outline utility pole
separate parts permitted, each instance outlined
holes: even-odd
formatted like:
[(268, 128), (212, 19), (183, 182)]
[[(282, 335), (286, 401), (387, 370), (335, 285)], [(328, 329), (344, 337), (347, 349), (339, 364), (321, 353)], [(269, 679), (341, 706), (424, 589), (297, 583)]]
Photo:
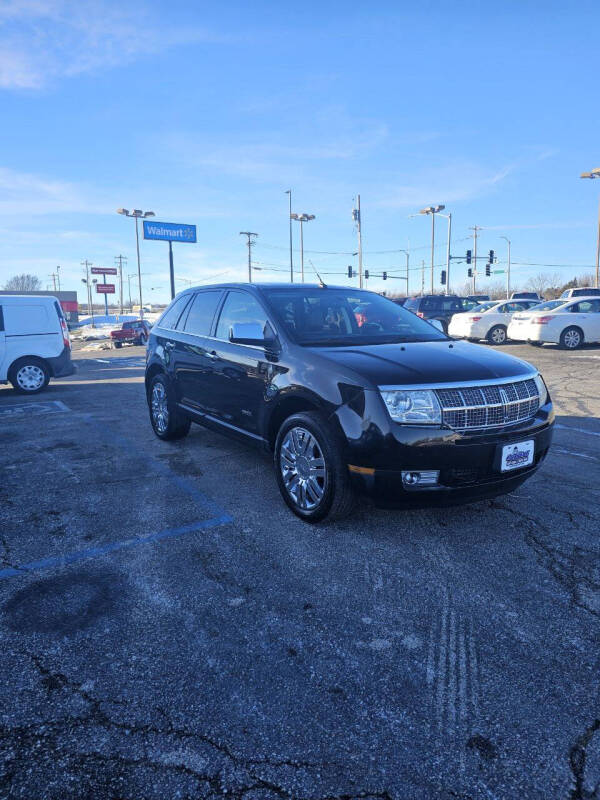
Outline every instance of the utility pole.
[(447, 260), (446, 283), (446, 295), (450, 294), (450, 276), (451, 254), (451, 231), (452, 215), (450, 212), (448, 215), (448, 231), (447, 254)]
[(422, 260), (421, 269), (421, 296), (425, 295), (424, 294), (425, 276), (425, 262), (426, 261)]
[(477, 262), (477, 237), (478, 231), (482, 230), (482, 227), (474, 226), (469, 229), (473, 230), (473, 237), (474, 241), (473, 250), (473, 258), (474, 266), (472, 272), (472, 294), (475, 294), (476, 288)]
[(294, 281), (293, 256), (293, 237), (292, 228), (293, 230), (292, 221), (292, 194), (291, 189), (285, 192), (289, 197), (289, 244), (290, 266), (290, 282), (293, 283)]
[(357, 205), (353, 212), (353, 218), (357, 225), (358, 243), (358, 262), (359, 284), (359, 288), (363, 288), (363, 273), (362, 250), (362, 241), (361, 218), (360, 197), (360, 193), (357, 196)]
[(56, 279), (57, 275), (54, 273), (52, 273), (48, 276), (52, 278), (53, 282), (53, 290), (55, 293), (57, 288), (56, 283)]
[(58, 289), (59, 293), (61, 291), (60, 276), (60, 265), (57, 265), (56, 270), (57, 279), (58, 285)]
[(120, 295), (120, 313), (122, 316), (124, 312), (123, 301), (123, 262), (127, 263), (127, 258), (121, 255), (114, 258), (116, 264), (118, 264), (119, 273)]
[(251, 237), (257, 237), (259, 234), (247, 231), (242, 231), (244, 232), (240, 232), (240, 235), (244, 235), (248, 237), (247, 241), (248, 253), (248, 279), (249, 283), (252, 283), (252, 267), (251, 250), (254, 245), (254, 241)]

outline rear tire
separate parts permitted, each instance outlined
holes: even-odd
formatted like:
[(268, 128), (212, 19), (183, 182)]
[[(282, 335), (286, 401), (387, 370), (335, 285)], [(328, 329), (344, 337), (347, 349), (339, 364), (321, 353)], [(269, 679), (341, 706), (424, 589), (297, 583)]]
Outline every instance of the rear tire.
[(311, 411), (294, 414), (284, 421), (278, 433), (275, 445), (274, 462), (277, 481), (283, 498), (290, 509), (304, 521), (315, 523), (325, 519), (331, 521), (348, 516), (354, 507), (355, 501), (347, 466), (342, 457), (342, 444), (339, 436), (331, 424), (320, 413)]
[(582, 330), (574, 325), (563, 330), (560, 336), (560, 348), (571, 350), (578, 349), (583, 344), (584, 338)]
[(176, 405), (174, 392), (168, 379), (164, 374), (158, 374), (152, 379), (148, 392), (148, 400), (150, 419), (155, 435), (162, 440), (175, 440), (185, 437), (189, 432), (191, 425), (191, 420), (180, 412)]
[(8, 378), (16, 392), (23, 394), (36, 394), (44, 390), (48, 384), (50, 379), (50, 370), (47, 364), (41, 359), (32, 356), (18, 359), (10, 368), (8, 372)]
[(505, 326), (501, 325), (497, 325), (492, 327), (488, 333), (486, 338), (489, 344), (495, 346), (505, 344), (507, 340), (507, 330)]
[(114, 342), (114, 346), (116, 349), (120, 349), (122, 346), (122, 342)]

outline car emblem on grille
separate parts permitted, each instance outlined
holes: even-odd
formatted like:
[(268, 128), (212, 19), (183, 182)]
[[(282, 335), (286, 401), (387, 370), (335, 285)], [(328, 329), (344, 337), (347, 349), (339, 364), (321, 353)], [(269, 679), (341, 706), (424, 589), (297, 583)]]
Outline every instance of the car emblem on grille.
[(504, 388), (500, 387), (499, 386), (499, 390), (503, 408), (503, 420), (505, 423), (509, 421), (509, 410), (508, 406), (509, 400), (507, 393)]

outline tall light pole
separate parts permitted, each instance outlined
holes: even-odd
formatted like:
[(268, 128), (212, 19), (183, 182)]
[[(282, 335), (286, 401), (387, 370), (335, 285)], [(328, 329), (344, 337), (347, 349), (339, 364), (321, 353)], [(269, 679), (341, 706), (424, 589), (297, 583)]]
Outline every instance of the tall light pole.
[(61, 291), (60, 276), (60, 269), (61, 269), (60, 265), (57, 265), (56, 270), (57, 279), (58, 285), (58, 289), (59, 293)]
[(451, 254), (451, 231), (452, 215), (451, 213), (447, 214), (440, 213), (440, 215), (448, 220), (447, 252), (446, 257), (446, 276), (445, 295), (449, 294), (450, 288), (450, 276)]
[(240, 235), (244, 235), (248, 237), (247, 241), (248, 253), (248, 279), (249, 283), (252, 283), (252, 269), (251, 250), (254, 244), (254, 241), (252, 237), (256, 238), (259, 234), (247, 231), (242, 231), (244, 232), (240, 232)]
[(91, 317), (91, 322), (93, 328), (94, 326), (94, 320), (92, 300), (92, 291), (89, 276), (89, 268), (92, 264), (87, 259), (80, 264), (85, 267), (86, 273), (86, 278), (81, 280), (86, 284), (88, 296), (88, 313)]
[(511, 260), (511, 241), (505, 236), (500, 236), (499, 238), (503, 239), (507, 242), (508, 248), (507, 274), (506, 285), (506, 298), (509, 299), (510, 297), (510, 282)]
[(294, 281), (293, 258), (293, 237), (292, 214), (292, 194), (291, 189), (284, 192), (289, 196), (289, 245), (290, 267), (290, 282), (293, 283)]
[(476, 225), (470, 228), (473, 232), (473, 237), (474, 241), (473, 248), (473, 253), (472, 284), (472, 293), (474, 296), (476, 288), (477, 262), (477, 245), (478, 233), (482, 228)]
[(315, 219), (315, 215), (308, 214), (304, 213), (300, 214), (293, 213), (290, 218), (300, 223), (301, 254), (301, 280), (304, 284), (304, 260), (303, 237), (303, 223), (311, 221)]
[(358, 262), (359, 284), (359, 288), (363, 288), (363, 274), (362, 251), (362, 222), (360, 202), (360, 193), (357, 196), (357, 203), (356, 208), (353, 209), (352, 216), (357, 226), (358, 244)]
[(144, 316), (143, 307), (141, 274), (139, 239), (138, 219), (141, 218), (154, 217), (155, 213), (152, 211), (147, 211), (145, 212), (139, 209), (135, 209), (131, 212), (124, 208), (119, 208), (116, 212), (122, 215), (135, 218), (136, 243), (138, 274), (139, 293), (140, 317), (142, 320)]
[(443, 205), (438, 205), (436, 206), (430, 206), (420, 210), (418, 214), (430, 215), (432, 219), (431, 240), (431, 293), (434, 294), (434, 259), (435, 237), (435, 215), (444, 210), (445, 206)]
[[(597, 238), (596, 261), (595, 284), (595, 288), (600, 288), (600, 200), (599, 202), (598, 229)], [(600, 166), (599, 168), (595, 168), (589, 172), (585, 172), (581, 174), (580, 178), (593, 179), (600, 178)]]

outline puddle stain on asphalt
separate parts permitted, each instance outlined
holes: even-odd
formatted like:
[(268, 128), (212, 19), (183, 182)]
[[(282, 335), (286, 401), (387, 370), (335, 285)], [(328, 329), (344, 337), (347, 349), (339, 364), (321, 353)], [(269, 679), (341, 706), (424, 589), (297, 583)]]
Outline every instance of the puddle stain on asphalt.
[(25, 634), (42, 633), (68, 635), (86, 628), (100, 618), (112, 614), (118, 614), (118, 607), (127, 591), (127, 587), (119, 573), (104, 569), (101, 573), (89, 570), (65, 574), (35, 581), (18, 591), (4, 603), (2, 610), (7, 625), (12, 631)]

